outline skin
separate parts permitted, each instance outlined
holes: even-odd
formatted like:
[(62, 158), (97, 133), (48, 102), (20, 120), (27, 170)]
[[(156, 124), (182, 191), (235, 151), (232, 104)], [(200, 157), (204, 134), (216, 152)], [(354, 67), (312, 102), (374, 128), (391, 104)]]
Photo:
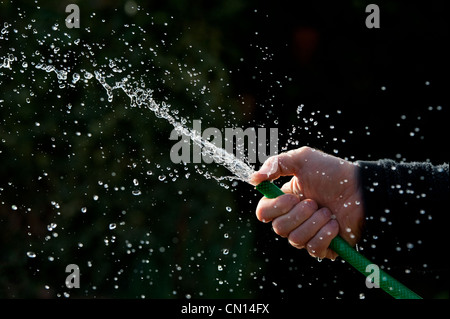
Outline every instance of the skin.
[(291, 180), (282, 186), (282, 190), (285, 194), (274, 199), (262, 198), (259, 202), (256, 209), (256, 217), (263, 222), (272, 222), (273, 230), (279, 235), (286, 238), (293, 247), (300, 249), (306, 249), (312, 257), (335, 259), (338, 255), (328, 247), (332, 239), (339, 235), (353, 246), (357, 243), (361, 235), (364, 219), (363, 200), (358, 175), (358, 166), (353, 163), (308, 147), (303, 147), (268, 158), (259, 171), (253, 174), (250, 181), (254, 186), (265, 180), (274, 180), (282, 176), (292, 176)]

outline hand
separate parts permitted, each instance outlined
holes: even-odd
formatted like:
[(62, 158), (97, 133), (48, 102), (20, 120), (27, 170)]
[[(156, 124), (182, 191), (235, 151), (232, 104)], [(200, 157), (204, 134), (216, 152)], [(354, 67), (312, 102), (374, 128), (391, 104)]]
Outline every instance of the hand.
[(273, 230), (282, 237), (287, 237), (291, 245), (297, 248), (306, 248), (310, 255), (321, 258), (335, 259), (337, 254), (328, 248), (332, 239), (338, 234), (353, 246), (357, 243), (360, 237), (364, 219), (362, 192), (359, 185), (358, 168), (355, 164), (308, 147), (303, 147), (269, 158), (263, 165), (259, 171), (254, 173), (251, 178), (251, 184), (256, 185), (265, 180), (274, 180), (281, 176), (293, 176), (291, 180), (281, 188), (286, 194), (273, 199), (262, 198), (257, 206), (256, 213), (258, 220), (265, 222), (272, 222)]

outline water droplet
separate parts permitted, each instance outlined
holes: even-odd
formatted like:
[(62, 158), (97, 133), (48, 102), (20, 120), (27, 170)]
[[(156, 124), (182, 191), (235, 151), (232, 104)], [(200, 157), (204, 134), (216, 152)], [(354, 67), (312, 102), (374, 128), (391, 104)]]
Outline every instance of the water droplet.
[(32, 252), (33, 251), (28, 251), (27, 254), (28, 257), (31, 258), (35, 258), (36, 257), (36, 253)]
[(233, 211), (232, 210), (232, 208), (228, 206), (227, 205), (226, 210), (229, 212)]
[(87, 208), (86, 207), (82, 207), (81, 210), (82, 213), (86, 213), (87, 212)]
[(77, 83), (80, 79), (81, 78), (80, 74), (76, 73), (73, 74), (72, 82), (73, 84)]
[(141, 195), (141, 191), (139, 190), (133, 190), (132, 193), (134, 196), (138, 196)]
[(139, 185), (139, 181), (137, 179), (133, 179), (133, 183), (136, 187), (137, 186)]
[(166, 177), (165, 175), (161, 175), (157, 178), (161, 181), (163, 181), (167, 178)]
[(16, 210), (19, 208), (15, 205), (13, 205), (12, 204), (11, 209), (15, 211)]
[(109, 229), (112, 230), (116, 228), (116, 223), (110, 223), (109, 225)]

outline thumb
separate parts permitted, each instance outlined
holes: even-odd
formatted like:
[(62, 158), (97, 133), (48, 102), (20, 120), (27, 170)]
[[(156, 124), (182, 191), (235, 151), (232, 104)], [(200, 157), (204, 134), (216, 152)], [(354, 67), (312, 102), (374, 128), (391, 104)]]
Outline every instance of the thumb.
[(302, 149), (304, 148), (299, 148), (301, 149), (294, 150), (271, 157), (266, 160), (260, 169), (260, 170), (252, 174), (250, 178), (250, 183), (253, 185), (257, 185), (263, 181), (268, 180), (273, 180), (278, 178), (281, 176), (289, 176), (296, 175), (301, 167), (303, 154)]

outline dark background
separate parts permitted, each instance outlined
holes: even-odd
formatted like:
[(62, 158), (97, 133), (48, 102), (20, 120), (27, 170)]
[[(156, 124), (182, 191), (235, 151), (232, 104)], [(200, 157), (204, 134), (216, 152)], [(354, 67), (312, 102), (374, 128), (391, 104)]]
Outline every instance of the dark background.
[[(366, 29), (366, 1), (279, 1), (266, 4), (259, 1), (146, 1), (138, 4), (143, 9), (128, 15), (125, 9), (131, 1), (99, 1), (79, 2), (82, 28), (69, 30), (64, 27), (65, 7), (70, 2), (50, 1), (38, 4), (2, 1), (0, 19), (11, 24), (7, 39), (0, 40), (0, 57), (12, 52), (19, 59), (10, 70), (0, 68), (0, 132), (2, 140), (0, 147), (0, 296), (8, 298), (91, 297), (150, 298), (223, 298), (332, 299), (387, 298), (382, 291), (365, 288), (363, 276), (339, 260), (319, 262), (277, 238), (268, 225), (257, 223), (253, 212), (260, 196), (244, 183), (225, 188), (195, 172), (194, 164), (176, 165), (170, 162), (169, 153), (174, 142), (168, 139), (171, 127), (148, 112), (127, 108), (128, 100), (119, 94), (108, 104), (104, 90), (96, 84), (60, 87), (54, 75), (21, 66), (22, 60), (49, 62), (62, 69), (92, 70), (94, 62), (105, 70), (109, 59), (120, 58), (116, 61), (136, 82), (142, 77), (146, 87), (153, 88), (155, 99), (169, 103), (189, 120), (202, 119), (205, 127), (279, 127), (279, 145), (288, 149), (308, 145), (350, 160), (389, 158), (406, 161), (430, 161), (436, 164), (448, 161), (448, 147), (444, 145), (448, 113), (448, 51), (449, 24), (444, 2), (433, 1), (422, 4), (396, 1), (378, 1), (381, 13), (381, 29)], [(431, 287), (416, 277), (399, 272), (402, 280), (427, 298), (448, 297), (448, 291), (438, 285)], [(71, 263), (79, 264), (81, 271), (81, 289), (69, 290), (64, 286), (65, 266)], [(134, 178), (139, 180), (140, 197), (131, 195)], [(193, 83), (187, 72), (200, 71)], [(76, 38), (81, 38), (81, 46), (67, 45)], [(212, 167), (216, 175), (227, 174), (223, 169)], [(52, 42), (62, 47), (56, 54), (51, 47)], [(57, 223), (55, 230), (49, 232), (47, 225)], [(36, 258), (27, 258), (28, 250), (36, 253)], [(299, 142), (294, 146), (288, 142), (289, 137)], [(202, 86), (207, 86), (206, 94), (199, 93)], [(167, 179), (159, 181), (157, 176), (165, 174)], [(55, 23), (59, 24), (58, 31), (51, 31)], [(117, 223), (114, 230), (109, 229), (110, 223)], [(79, 211), (87, 206), (86, 215)], [(74, 106), (67, 112), (68, 102)], [(295, 112), (303, 104), (302, 113)]]

